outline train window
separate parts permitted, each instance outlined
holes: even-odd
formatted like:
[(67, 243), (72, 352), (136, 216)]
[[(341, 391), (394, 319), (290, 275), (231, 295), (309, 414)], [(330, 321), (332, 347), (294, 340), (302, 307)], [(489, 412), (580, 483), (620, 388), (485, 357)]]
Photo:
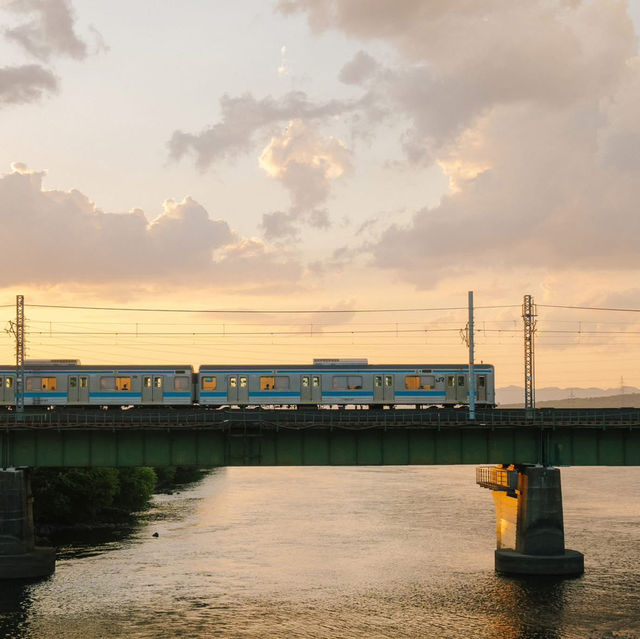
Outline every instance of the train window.
[(229, 380), (229, 386), (232, 388), (236, 388), (237, 384), (237, 378), (235, 377), (231, 377)]
[(161, 377), (154, 377), (154, 387), (157, 388), (162, 388), (163, 386), (163, 378)]
[(302, 387), (304, 388), (308, 388), (309, 386), (309, 377), (307, 376), (303, 376), (302, 379)]
[(30, 376), (26, 378), (26, 391), (32, 391), (41, 390), (42, 378)]
[(287, 376), (275, 376), (275, 390), (284, 390), (289, 389), (290, 385), (290, 378)]
[(205, 376), (202, 379), (201, 387), (202, 385), (202, 390), (209, 391), (216, 390), (217, 386), (217, 378), (214, 376)]
[(57, 377), (37, 377), (33, 376), (31, 377), (27, 377), (26, 382), (26, 390), (30, 391), (45, 390), (57, 390)]
[(80, 377), (80, 388), (87, 388), (88, 386), (88, 378), (86, 377)]
[(104, 391), (116, 391), (116, 380), (114, 376), (104, 376), (100, 378), (100, 389)]
[(409, 390), (415, 390), (420, 389), (420, 376), (405, 376), (405, 388)]
[(347, 390), (347, 376), (334, 376), (332, 382), (332, 386), (334, 390)]
[(349, 376), (348, 379), (348, 388), (351, 390), (357, 389), (361, 389), (362, 387), (362, 376)]
[(486, 378), (483, 376), (478, 376), (478, 387), (480, 388), (484, 388), (485, 386)]
[(240, 388), (245, 388), (247, 385), (247, 378), (245, 377), (240, 377)]
[(385, 375), (385, 386), (388, 387), (392, 387), (393, 385), (393, 378), (391, 375), (387, 375), (386, 377)]
[(131, 377), (117, 377), (115, 381), (116, 385), (116, 389), (119, 391), (131, 391)]
[(144, 388), (151, 388), (152, 386), (152, 380), (150, 376), (145, 376), (143, 379), (143, 384)]
[(314, 376), (312, 380), (312, 384), (314, 388), (318, 388), (320, 385), (320, 379), (318, 376)]
[(13, 388), (13, 378), (9, 377), (6, 377), (5, 380), (5, 388), (9, 389)]
[(422, 389), (431, 389), (435, 388), (435, 377), (432, 375), (422, 375), (420, 379), (420, 384)]
[(275, 390), (275, 376), (260, 376), (260, 390)]
[(458, 376), (458, 386), (464, 386), (465, 384), (465, 377), (461, 375), (462, 376)]
[(185, 376), (176, 376), (174, 379), (174, 391), (189, 391), (190, 381), (189, 377)]
[(75, 377), (70, 377), (69, 380), (69, 387), (72, 388), (76, 388), (77, 386), (77, 378)]
[(450, 387), (455, 387), (455, 376), (448, 376), (447, 379), (447, 385)]
[(375, 379), (375, 387), (377, 388), (381, 388), (382, 386), (382, 377), (380, 376), (376, 376)]

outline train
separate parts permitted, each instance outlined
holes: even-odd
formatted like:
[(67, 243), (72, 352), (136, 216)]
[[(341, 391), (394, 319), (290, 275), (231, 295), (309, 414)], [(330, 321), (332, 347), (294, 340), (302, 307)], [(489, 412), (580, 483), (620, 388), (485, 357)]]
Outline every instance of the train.
[[(428, 407), (435, 406), (463, 406), (469, 404), (469, 366), (465, 364), (449, 364), (391, 365), (369, 364), (366, 359), (315, 359), (311, 365), (200, 365), (197, 371), (190, 365), (83, 365), (77, 360), (36, 360), (24, 362), (24, 406), (52, 408), (79, 407), (120, 408), (161, 406), (166, 407), (198, 406), (215, 409), (225, 407), (310, 407), (342, 408), (346, 407), (391, 408), (402, 406)], [(494, 366), (482, 363), (474, 366), (476, 405), (488, 407), (495, 407)], [(16, 366), (0, 366), (0, 406), (8, 408), (16, 404)]]

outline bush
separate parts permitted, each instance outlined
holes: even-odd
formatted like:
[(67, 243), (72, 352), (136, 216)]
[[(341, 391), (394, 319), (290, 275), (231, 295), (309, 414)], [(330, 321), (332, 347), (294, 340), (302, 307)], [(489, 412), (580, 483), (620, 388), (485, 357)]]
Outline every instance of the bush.
[(126, 519), (134, 512), (141, 510), (147, 506), (156, 483), (156, 474), (152, 468), (84, 468), (57, 469), (39, 468), (32, 471), (31, 480), (34, 499), (34, 518), (37, 524), (71, 525), (80, 524), (94, 524)]

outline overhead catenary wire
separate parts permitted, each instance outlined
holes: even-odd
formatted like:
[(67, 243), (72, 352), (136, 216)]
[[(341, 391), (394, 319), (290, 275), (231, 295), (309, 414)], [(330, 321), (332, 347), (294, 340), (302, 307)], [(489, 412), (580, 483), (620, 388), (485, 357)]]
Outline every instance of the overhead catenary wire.
[(553, 308), (560, 309), (581, 310), (598, 311), (621, 312), (625, 312), (640, 313), (640, 309), (630, 308), (601, 307), (583, 306), (563, 305), (541, 304), (535, 304), (539, 308)]
[[(61, 309), (70, 310), (90, 310), (128, 312), (196, 313), (217, 314), (312, 314), (387, 313), (461, 311), (466, 311), (468, 307), (398, 308), (360, 309), (194, 309), (146, 308), (77, 306), (65, 305), (30, 304), (25, 304), (26, 307), (35, 308)], [(477, 309), (489, 309), (518, 308), (518, 305), (494, 305), (490, 306), (478, 306)]]

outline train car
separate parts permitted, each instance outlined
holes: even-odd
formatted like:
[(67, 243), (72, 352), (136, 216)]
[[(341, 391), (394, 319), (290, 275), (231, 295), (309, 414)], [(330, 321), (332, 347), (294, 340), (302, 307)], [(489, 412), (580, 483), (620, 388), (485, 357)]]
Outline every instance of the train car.
[[(376, 407), (402, 405), (426, 406), (433, 405), (451, 406), (468, 404), (468, 365), (437, 364), (403, 365), (369, 365), (367, 360), (336, 360), (314, 360), (313, 365), (240, 366), (201, 365), (197, 376), (196, 401), (203, 406), (289, 405), (304, 406), (335, 405), (339, 406), (358, 405)], [(494, 368), (491, 364), (475, 365), (476, 401), (479, 406), (495, 406)]]
[[(193, 404), (193, 394), (192, 381), (195, 374), (191, 365), (159, 365), (83, 366), (76, 360), (40, 360), (24, 363), (24, 406), (50, 406), (168, 406)], [(0, 405), (7, 406), (15, 404), (16, 371), (15, 366), (0, 366), (0, 382), (2, 386)]]

